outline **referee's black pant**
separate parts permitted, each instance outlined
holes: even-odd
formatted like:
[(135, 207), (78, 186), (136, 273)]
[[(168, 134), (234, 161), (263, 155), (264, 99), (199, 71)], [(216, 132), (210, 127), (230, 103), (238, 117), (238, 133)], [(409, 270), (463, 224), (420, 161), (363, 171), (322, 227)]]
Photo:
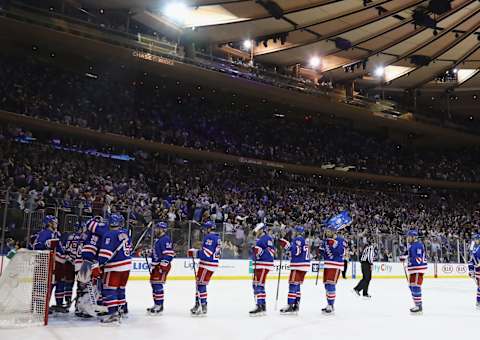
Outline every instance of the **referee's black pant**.
[(368, 295), (368, 290), (369, 284), (371, 280), (372, 274), (372, 266), (369, 262), (365, 261), (362, 261), (361, 264), (362, 276), (363, 276), (361, 280), (354, 289), (359, 292), (363, 291), (363, 295), (366, 296)]

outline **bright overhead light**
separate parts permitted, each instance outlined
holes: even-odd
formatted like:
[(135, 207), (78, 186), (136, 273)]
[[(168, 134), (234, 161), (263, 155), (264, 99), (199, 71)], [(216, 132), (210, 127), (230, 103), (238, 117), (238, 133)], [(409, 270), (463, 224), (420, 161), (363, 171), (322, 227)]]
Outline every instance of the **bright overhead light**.
[(455, 67), (453, 70), (453, 74), (454, 72), (456, 74), (458, 71), (457, 67), (456, 69)]
[(252, 47), (252, 43), (251, 40), (244, 40), (243, 43), (243, 47), (246, 49), (250, 49)]
[(164, 7), (163, 11), (164, 15), (173, 20), (174, 21), (182, 23), (186, 20), (189, 14), (190, 10), (186, 4), (181, 2), (170, 2)]
[(383, 76), (385, 71), (384, 67), (381, 66), (377, 67), (374, 71), (374, 75), (378, 77), (382, 77)]
[(310, 58), (309, 64), (312, 68), (316, 68), (317, 67), (320, 65), (320, 58), (315, 56)]

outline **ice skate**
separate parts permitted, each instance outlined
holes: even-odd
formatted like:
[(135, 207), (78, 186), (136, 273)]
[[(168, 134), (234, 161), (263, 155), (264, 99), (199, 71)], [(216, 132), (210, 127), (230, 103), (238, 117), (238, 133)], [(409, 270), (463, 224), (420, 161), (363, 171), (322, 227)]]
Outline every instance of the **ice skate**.
[(353, 290), (352, 288), (352, 293), (356, 295), (356, 296), (360, 296), (360, 292), (354, 288)]
[(120, 323), (120, 316), (118, 312), (116, 312), (116, 313), (108, 315), (101, 319), (101, 324), (104, 325), (112, 325), (112, 326), (121, 324)]
[(153, 307), (149, 308), (147, 308), (147, 311), (149, 315), (161, 315), (163, 311), (163, 305), (154, 305)]
[(208, 305), (204, 304), (201, 305), (197, 302), (194, 307), (190, 310), (192, 316), (206, 316), (207, 312), (207, 306)]
[(366, 295), (362, 295), (362, 298), (365, 300), (371, 300), (372, 296), (368, 294), (364, 294)]
[(93, 316), (83, 312), (77, 309), (76, 311), (75, 309), (75, 316), (82, 319), (89, 319), (93, 317)]
[(253, 317), (258, 316), (262, 316), (266, 314), (266, 306), (264, 305), (259, 305), (257, 304), (255, 309), (251, 310), (249, 313), (249, 315)]
[(61, 305), (55, 305), (50, 307), (50, 311), (56, 313), (68, 313), (69, 311), (65, 306)]
[(298, 313), (298, 309), (296, 304), (289, 304), (289, 305), (281, 309), (280, 308), (280, 313), (284, 315), (297, 315)]
[(322, 313), (325, 315), (334, 315), (334, 307), (331, 305), (327, 305), (326, 307), (322, 309)]
[(421, 315), (423, 314), (423, 310), (422, 305), (417, 305), (410, 309), (410, 313), (413, 315)]

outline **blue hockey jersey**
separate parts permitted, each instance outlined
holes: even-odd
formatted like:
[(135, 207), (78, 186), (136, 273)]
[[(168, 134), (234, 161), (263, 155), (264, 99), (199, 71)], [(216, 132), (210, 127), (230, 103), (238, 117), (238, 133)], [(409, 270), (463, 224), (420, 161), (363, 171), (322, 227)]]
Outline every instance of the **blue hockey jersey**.
[(70, 233), (67, 237), (65, 241), (64, 250), (65, 248), (66, 261), (70, 263), (74, 264), (77, 255), (79, 244), (79, 236), (81, 236), (77, 233)]
[(102, 243), (104, 235), (108, 232), (108, 226), (104, 223), (99, 223), (93, 220), (87, 224), (87, 231), (86, 236), (81, 252), (81, 256), (82, 260), (86, 260), (92, 262), (97, 260), (98, 256), (99, 248)]
[(75, 269), (76, 271), (80, 270), (82, 263), (83, 263), (82, 252), (83, 247), (86, 241), (89, 236), (89, 232), (80, 232), (82, 233), (78, 233), (78, 240), (77, 253), (75, 259)]
[(165, 234), (159, 238), (155, 242), (152, 257), (152, 265), (154, 266), (158, 265), (162, 262), (163, 263), (170, 263), (173, 259), (175, 255), (171, 239), (167, 234)]
[(339, 236), (335, 238), (328, 238), (323, 241), (322, 249), (322, 253), (324, 258), (324, 269), (335, 269), (344, 270), (344, 257), (346, 242), (342, 237)]
[(103, 272), (113, 272), (130, 271), (132, 262), (131, 257), (131, 253), (132, 247), (130, 238), (127, 230), (123, 229), (119, 229), (117, 230), (109, 230), (104, 236), (99, 252), (99, 257), (98, 257), (100, 266), (103, 266)]
[(257, 240), (255, 248), (257, 249), (258, 253), (256, 256), (255, 269), (266, 269), (270, 270), (273, 269), (274, 265), (275, 247), (274, 249), (273, 239), (267, 233)]
[(221, 241), (218, 234), (214, 233), (211, 233), (205, 236), (202, 245), (202, 249), (198, 250), (197, 256), (200, 260), (199, 267), (212, 271), (214, 271), (218, 268), (219, 264), (219, 260), (221, 256)]
[(480, 280), (480, 245), (475, 245), (471, 251), (470, 259), (468, 264), (469, 272), (473, 274), (476, 279)]
[(75, 232), (77, 233), (72, 233), (68, 235), (65, 245), (66, 260), (71, 263), (75, 265), (75, 269), (77, 272), (80, 268), (82, 261), (81, 253), (83, 245), (87, 237), (87, 233), (81, 232)]
[(38, 234), (34, 242), (33, 247), (34, 250), (52, 250), (51, 240), (58, 240), (55, 248), (55, 261), (61, 263), (65, 263), (65, 252), (60, 240), (61, 234), (57, 231), (53, 231), (48, 228), (43, 228)]
[(308, 241), (302, 236), (298, 236), (291, 240), (289, 250), (291, 255), (290, 266), (290, 270), (310, 271), (310, 258)]
[(425, 249), (423, 243), (419, 241), (416, 241), (408, 245), (408, 265), (407, 269), (409, 274), (421, 273), (425, 273), (427, 270), (427, 263)]

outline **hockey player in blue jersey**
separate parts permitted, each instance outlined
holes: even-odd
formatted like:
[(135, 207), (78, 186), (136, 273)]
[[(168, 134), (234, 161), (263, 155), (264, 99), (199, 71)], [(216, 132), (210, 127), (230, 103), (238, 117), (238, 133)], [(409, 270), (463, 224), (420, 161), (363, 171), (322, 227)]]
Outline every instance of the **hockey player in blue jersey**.
[[(86, 223), (86, 230), (82, 237), (81, 246), (76, 261), (76, 269), (78, 269), (78, 273), (77, 277), (79, 292), (77, 293), (81, 296), (86, 294), (88, 286), (92, 285), (93, 287), (97, 287), (97, 280), (100, 285), (100, 271), (98, 261), (99, 249), (105, 235), (108, 230), (108, 225), (101, 216), (96, 216)], [(79, 304), (77, 304), (78, 311), (76, 311), (76, 316), (83, 317), (93, 316), (93, 311), (88, 311)], [(103, 306), (103, 303), (101, 293), (101, 288), (100, 290), (97, 302), (98, 306)], [(105, 309), (97, 307), (96, 309), (106, 315)], [(77, 303), (79, 300), (77, 297)]]
[(168, 224), (164, 222), (160, 222), (155, 225), (156, 240), (154, 244), (152, 256), (152, 270), (150, 276), (150, 281), (152, 288), (152, 292), (154, 304), (153, 308), (148, 308), (147, 312), (152, 315), (162, 313), (164, 308), (164, 285), (167, 279), (167, 276), (171, 268), (171, 263), (175, 255), (171, 238), (167, 233)]
[(469, 272), (469, 276), (474, 279), (477, 285), (476, 306), (477, 309), (480, 310), (480, 233), (478, 233), (473, 235), (472, 240), (471, 252), (468, 266)]
[(78, 251), (80, 246), (81, 240), (81, 236), (83, 232), (80, 222), (76, 222), (74, 228), (75, 228), (75, 232), (69, 234), (66, 238), (64, 247), (65, 251), (65, 264), (64, 268), (65, 272), (65, 297), (66, 307), (69, 308), (72, 302), (72, 294), (76, 273), (75, 263), (77, 260)]
[(64, 282), (64, 272), (65, 256), (64, 249), (60, 241), (60, 234), (57, 229), (58, 221), (56, 217), (52, 215), (46, 215), (44, 219), (44, 227), (38, 234), (33, 245), (33, 250), (50, 250), (55, 252), (55, 262), (53, 274), (52, 287), (55, 287), (55, 295), (56, 305), (52, 306), (51, 310), (56, 312), (65, 313), (69, 311), (63, 305), (65, 283)]
[(422, 292), (421, 287), (423, 283), (424, 274), (427, 270), (427, 264), (425, 248), (422, 242), (419, 241), (418, 236), (418, 230), (409, 230), (407, 233), (407, 255), (400, 258), (403, 261), (408, 260), (407, 270), (409, 275), (409, 286), (414, 303), (414, 307), (410, 309), (410, 312), (417, 315), (422, 314), (423, 309), (422, 304)]
[(325, 231), (326, 238), (322, 244), (322, 252), (324, 260), (324, 264), (323, 281), (326, 293), (327, 306), (321, 310), (323, 314), (330, 315), (334, 313), (334, 305), (336, 297), (336, 285), (341, 272), (343, 270), (344, 266), (345, 241), (342, 237), (337, 235), (338, 226), (334, 224), (328, 224)]
[(274, 269), (274, 262), (275, 250), (272, 237), (269, 235), (267, 225), (263, 223), (260, 223), (254, 228), (254, 232), (257, 238), (256, 244), (253, 249), (252, 254), (254, 265), (253, 290), (256, 303), (256, 307), (248, 313), (251, 316), (258, 316), (265, 315), (266, 309), (266, 295), (265, 286), (266, 278), (270, 270)]
[(110, 230), (105, 233), (99, 252), (99, 262), (100, 268), (103, 272), (102, 282), (103, 282), (102, 296), (104, 305), (108, 308), (108, 315), (100, 321), (103, 323), (115, 323), (120, 321), (120, 312), (124, 310), (123, 306), (126, 304), (125, 290), (132, 264), (131, 256), (132, 246), (130, 237), (128, 232), (124, 227), (124, 217), (120, 214), (112, 214), (109, 219), (109, 224)]
[(206, 315), (207, 313), (207, 286), (214, 272), (219, 267), (219, 260), (221, 256), (221, 241), (219, 235), (215, 232), (216, 226), (213, 221), (208, 221), (201, 226), (205, 234), (202, 244), (202, 249), (196, 249), (192, 248), (187, 251), (187, 256), (192, 258), (196, 257), (200, 259), (199, 266), (196, 277), (196, 288), (195, 305), (190, 311), (193, 316)]
[(304, 238), (305, 228), (302, 226), (295, 226), (294, 230), (296, 234), (294, 238), (290, 242), (283, 238), (279, 240), (281, 247), (290, 252), (290, 272), (289, 281), (288, 302), (288, 306), (280, 310), (280, 314), (293, 314), (298, 313), (300, 304), (301, 294), (300, 288), (304, 281), (305, 275), (310, 269), (310, 258), (308, 241)]

